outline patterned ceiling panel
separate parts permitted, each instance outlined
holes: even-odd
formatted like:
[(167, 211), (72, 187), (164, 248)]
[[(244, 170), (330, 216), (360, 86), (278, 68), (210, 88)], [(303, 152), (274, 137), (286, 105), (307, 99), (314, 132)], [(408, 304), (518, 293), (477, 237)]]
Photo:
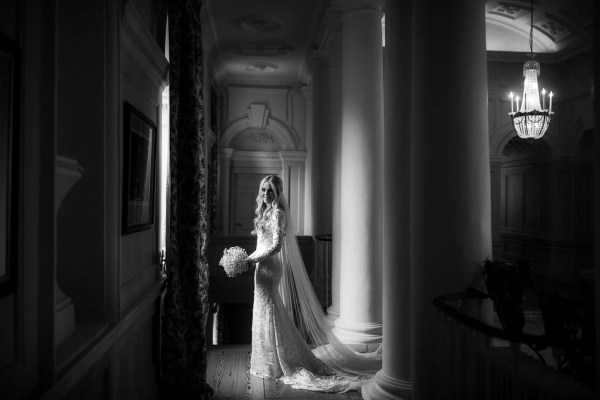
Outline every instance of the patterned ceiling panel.
[(503, 17), (509, 18), (509, 19), (513, 20), (517, 18), (526, 11), (529, 11), (523, 9), (523, 8), (504, 4), (500, 4), (493, 9), (489, 11), (489, 13)]
[(547, 16), (542, 19), (538, 20), (538, 22), (534, 24), (534, 28), (535, 28), (545, 34), (549, 37), (555, 42), (565, 39), (571, 35), (571, 31), (569, 30), (559, 23)]

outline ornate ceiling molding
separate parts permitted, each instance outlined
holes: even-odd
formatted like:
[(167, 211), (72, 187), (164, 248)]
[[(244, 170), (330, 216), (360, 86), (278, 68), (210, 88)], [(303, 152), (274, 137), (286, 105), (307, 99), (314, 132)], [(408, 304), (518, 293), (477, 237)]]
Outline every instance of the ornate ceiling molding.
[(248, 72), (257, 73), (269, 73), (274, 71), (278, 69), (279, 67), (278, 65), (273, 63), (259, 62), (252, 62), (250, 63), (246, 63), (244, 66), (244, 70)]
[(281, 30), (282, 26), (283, 26), (281, 22), (269, 17), (262, 15), (247, 15), (239, 18), (235, 21), (242, 29), (253, 32), (269, 32)]

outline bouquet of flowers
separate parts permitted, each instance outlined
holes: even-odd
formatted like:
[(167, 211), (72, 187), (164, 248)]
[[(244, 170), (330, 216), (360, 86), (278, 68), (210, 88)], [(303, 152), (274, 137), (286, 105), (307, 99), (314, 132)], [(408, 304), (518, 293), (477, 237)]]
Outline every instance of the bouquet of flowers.
[(247, 270), (248, 266), (246, 259), (248, 256), (245, 250), (237, 246), (225, 249), (222, 257), (219, 263), (224, 269), (228, 277), (234, 277)]

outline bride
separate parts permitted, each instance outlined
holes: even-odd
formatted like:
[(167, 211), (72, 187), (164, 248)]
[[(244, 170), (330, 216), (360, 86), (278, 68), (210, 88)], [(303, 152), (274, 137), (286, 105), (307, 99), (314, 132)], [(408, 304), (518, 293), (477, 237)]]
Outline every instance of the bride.
[(268, 379), (279, 379), (297, 389), (330, 392), (357, 390), (381, 368), (381, 352), (365, 354), (356, 353), (338, 340), (325, 320), (323, 311), (310, 282), (294, 234), (286, 235), (286, 230), (291, 233), (288, 204), (283, 193), (283, 184), (279, 177), (270, 174), (260, 182), (253, 234), (257, 235), (257, 246), (255, 251), (247, 257), (247, 263), (256, 264), (252, 330), (251, 374)]

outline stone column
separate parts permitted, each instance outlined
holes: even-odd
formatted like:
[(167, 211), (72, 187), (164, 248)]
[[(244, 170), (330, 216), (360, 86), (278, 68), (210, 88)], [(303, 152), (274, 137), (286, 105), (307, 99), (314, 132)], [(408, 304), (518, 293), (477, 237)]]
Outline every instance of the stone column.
[(502, 241), (500, 233), (502, 222), (502, 211), (504, 202), (502, 200), (502, 166), (505, 160), (502, 158), (496, 158), (491, 160), (490, 161), (491, 193), (491, 201), (492, 235), (492, 259), (498, 259), (502, 250)]
[(384, 209), (383, 234), (383, 363), (382, 368), (376, 375), (374, 382), (363, 388), (362, 395), (365, 400), (412, 399), (411, 352), (411, 328), (410, 301), (411, 295), (410, 274), (410, 225), (411, 207), (410, 200), (411, 124), (412, 40), (411, 2), (386, 1), (385, 24), (385, 84), (384, 91), (385, 113), (383, 192)]
[(229, 228), (230, 202), (230, 193), (231, 185), (230, 181), (231, 175), (231, 165), (232, 159), (235, 149), (231, 148), (221, 148), (219, 151), (219, 173), (220, 177), (219, 182), (219, 198), (221, 199), (220, 203), (223, 208), (219, 214), (221, 221), (221, 227), (220, 234), (227, 235), (230, 233)]
[[(593, 145), (594, 156), (593, 177), (593, 195), (595, 200), (593, 211), (594, 215), (593, 234), (594, 271), (595, 293), (595, 308), (596, 318), (595, 316), (596, 327), (600, 327), (600, 296), (600, 269), (600, 205), (600, 179), (600, 140), (595, 139)], [(594, 76), (594, 91), (595, 93), (593, 102), (595, 129), (597, 130), (600, 125), (600, 79), (596, 68)], [(597, 363), (596, 366), (596, 383), (600, 385), (600, 357), (596, 356)], [(597, 22), (600, 15), (600, 5), (594, 3), (594, 13)], [(594, 31), (594, 37), (595, 43), (600, 43), (600, 29), (595, 28)], [(596, 50), (594, 53), (594, 65), (600, 65), (600, 52)], [(600, 348), (600, 335), (596, 334), (596, 349), (597, 355)]]
[(331, 82), (332, 66), (330, 60), (330, 55), (328, 51), (318, 50), (311, 53), (311, 64), (313, 75), (313, 106), (314, 126), (312, 147), (313, 151), (312, 158), (313, 163), (312, 184), (313, 189), (311, 203), (312, 207), (312, 227), (315, 235), (332, 234), (332, 211), (333, 163), (332, 151), (333, 143), (332, 132), (333, 122), (331, 109), (332, 101)]
[(338, 3), (342, 13), (342, 126), (341, 151), (341, 236), (340, 317), (336, 322), (335, 332), (343, 342), (356, 345), (359, 350), (370, 344), (381, 343), (382, 329), (382, 287), (381, 264), (382, 242), (382, 148), (383, 120), (383, 63), (381, 21), (383, 0), (345, 0)]
[(313, 234), (313, 221), (312, 217), (313, 213), (312, 204), (312, 200), (314, 191), (312, 179), (314, 174), (313, 157), (313, 147), (314, 125), (313, 98), (313, 84), (302, 86), (300, 91), (304, 100), (304, 109), (306, 110), (305, 127), (305, 148), (307, 149), (307, 153), (305, 161), (305, 185), (304, 200), (305, 204), (304, 213), (304, 234), (310, 235)]
[(412, 22), (413, 26), (412, 75), (411, 202), (411, 300), (413, 395), (415, 399), (433, 399), (442, 395), (438, 385), (441, 368), (440, 359), (441, 319), (431, 301), (437, 296), (464, 290), (481, 277), (480, 264), (491, 255), (491, 216), (486, 43), (485, 20), (485, 4), (479, 0), (458, 0), (450, 7), (442, 0), (413, 1)]
[(341, 22), (339, 13), (332, 13), (330, 24), (331, 36), (330, 47), (332, 68), (335, 73), (331, 75), (332, 93), (331, 101), (332, 127), (331, 135), (332, 137), (332, 167), (333, 171), (332, 200), (333, 207), (332, 214), (332, 262), (331, 285), (331, 304), (327, 310), (327, 320), (333, 327), (340, 314), (340, 281), (341, 259), (341, 185), (341, 101), (341, 73), (342, 69), (341, 56)]

